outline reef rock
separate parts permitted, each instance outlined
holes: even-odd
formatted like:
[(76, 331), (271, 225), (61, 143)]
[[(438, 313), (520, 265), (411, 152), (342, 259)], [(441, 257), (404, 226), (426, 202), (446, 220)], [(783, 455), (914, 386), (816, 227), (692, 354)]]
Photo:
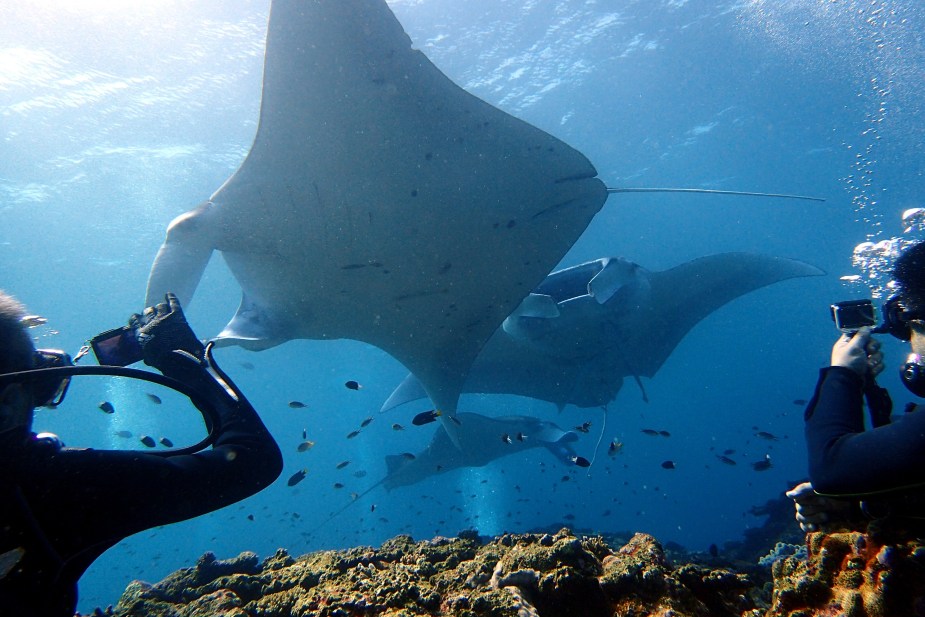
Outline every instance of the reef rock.
[(672, 567), (659, 543), (649, 535), (638, 534), (616, 552), (597, 536), (577, 537), (565, 528), (554, 534), (506, 534), (483, 544), (475, 533), (416, 542), (408, 536), (393, 537), (377, 549), (367, 547), (311, 553), (296, 559), (281, 550), (260, 564), (250, 552), (224, 562), (207, 553), (194, 567), (181, 570), (154, 585), (132, 582), (111, 614), (121, 617), (334, 617), (356, 615), (399, 617), (418, 615), (458, 615), (462, 617), (563, 617), (571, 615), (611, 617), (615, 615), (691, 617), (759, 615), (748, 590), (753, 586), (746, 575), (696, 564)]
[(858, 531), (816, 532), (807, 535), (808, 560), (788, 557), (773, 563), (774, 588), (771, 607), (766, 617), (807, 617), (840, 615), (846, 617), (925, 617), (925, 544), (920, 540), (887, 540), (878, 535)]

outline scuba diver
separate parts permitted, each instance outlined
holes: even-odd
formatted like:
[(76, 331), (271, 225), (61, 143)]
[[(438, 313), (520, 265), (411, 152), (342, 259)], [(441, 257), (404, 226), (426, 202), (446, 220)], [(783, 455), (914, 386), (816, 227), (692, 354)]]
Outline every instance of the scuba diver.
[[(884, 323), (876, 328), (862, 327), (839, 338), (832, 349), (831, 366), (822, 369), (813, 397), (806, 406), (805, 431), (808, 451), (810, 482), (801, 483), (786, 494), (795, 501), (797, 520), (804, 531), (815, 531), (823, 524), (840, 520), (893, 520), (905, 527), (925, 518), (925, 411), (910, 403), (904, 415), (890, 417), (892, 404), (885, 390), (876, 385), (875, 378), (884, 368), (879, 342), (872, 338), (871, 333), (888, 333), (910, 345), (911, 351), (899, 374), (908, 391), (919, 397), (925, 397), (925, 242), (919, 242), (905, 249), (896, 261), (892, 274), (897, 290), (884, 305)], [(870, 411), (872, 428), (865, 431), (864, 412), (865, 397)]]
[[(280, 449), (248, 401), (211, 358), (211, 345), (205, 348), (190, 329), (175, 295), (167, 293), (166, 302), (132, 316), (125, 334), (146, 362), (164, 375), (118, 366), (73, 367), (69, 355), (59, 351), (36, 350), (23, 324), (24, 308), (13, 298), (0, 291), (0, 614), (72, 617), (77, 604), (77, 580), (100, 554), (133, 533), (205, 514), (251, 496), (271, 484), (283, 470)], [(54, 435), (31, 432), (35, 406), (57, 406), (63, 399), (72, 376), (81, 374), (126, 375), (168, 385), (186, 394), (202, 413), (211, 435), (196, 447), (160, 452), (119, 451), (67, 448)], [(196, 452), (209, 444), (212, 450)]]

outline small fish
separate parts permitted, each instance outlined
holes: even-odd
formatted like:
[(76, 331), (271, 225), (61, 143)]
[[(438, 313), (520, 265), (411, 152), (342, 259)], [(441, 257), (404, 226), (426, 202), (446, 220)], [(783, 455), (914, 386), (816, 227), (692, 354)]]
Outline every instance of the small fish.
[(132, 435), (131, 431), (125, 430), (119, 430), (114, 432), (114, 435), (121, 438), (130, 438), (133, 436)]
[(657, 436), (659, 435), (659, 431), (652, 429), (642, 429), (641, 432), (647, 435), (653, 436)]
[(339, 463), (338, 463), (336, 467), (339, 470), (344, 468), (350, 464), (350, 461), (343, 461)]
[(413, 460), (417, 457), (415, 455), (409, 452), (406, 452), (401, 454), (402, 458), (406, 460)]
[(363, 470), (359, 470), (355, 472), (354, 472), (353, 476), (357, 478), (362, 478), (366, 476), (367, 472)]
[(25, 328), (33, 328), (47, 323), (47, 319), (38, 315), (27, 315), (20, 318), (20, 324)]
[(734, 465), (738, 464), (732, 459), (725, 455), (716, 455), (718, 459), (719, 460), (723, 463), (729, 465)]
[(575, 426), (574, 429), (576, 430), (583, 433), (589, 433), (590, 427), (591, 427), (591, 423), (592, 422), (588, 421), (581, 424), (583, 425)]
[(161, 437), (158, 441), (164, 446), (170, 448), (174, 446), (173, 442), (170, 439), (166, 437)]
[(347, 380), (344, 385), (347, 389), (354, 390), (358, 390), (362, 388), (362, 385), (357, 382), (358, 381), (352, 380)]
[(333, 484), (333, 488), (337, 489), (341, 489), (344, 488), (345, 485), (341, 483), (337, 482)]
[(436, 421), (437, 418), (443, 414), (438, 410), (429, 410), (418, 414), (412, 419), (412, 424), (416, 426), (421, 426)]
[(764, 431), (759, 431), (755, 433), (757, 437), (771, 441), (778, 441), (778, 437), (771, 433)]
[(303, 440), (307, 439), (307, 429), (303, 428), (302, 433), (302, 438)]
[(507, 434), (506, 433), (501, 436), (501, 439), (503, 443), (512, 444), (513, 442), (512, 438)]
[(391, 430), (400, 431), (404, 430), (404, 428), (401, 424), (395, 423), (393, 423), (391, 427), (393, 429)]
[(461, 426), (462, 424), (458, 417), (454, 416), (448, 416), (449, 420), (456, 424), (456, 425)]
[(568, 475), (563, 475), (560, 480), (560, 482), (567, 482), (571, 480), (571, 477)]
[(794, 399), (792, 404), (799, 406), (803, 406), (807, 404), (807, 400), (805, 399)]
[(576, 517), (572, 514), (571, 513), (564, 515), (563, 519), (570, 521), (574, 521)]
[(770, 455), (766, 454), (764, 460), (758, 461), (751, 464), (755, 471), (764, 471), (769, 469), (772, 467)]
[(714, 559), (718, 557), (719, 552), (718, 548), (716, 544), (711, 544), (708, 548), (708, 552), (713, 559), (714, 557)]
[(305, 440), (297, 446), (297, 452), (305, 452), (311, 449), (316, 443), (310, 440)]
[(365, 428), (366, 427), (373, 421), (373, 417), (366, 417), (361, 423), (361, 428)]
[(376, 506), (376, 504), (371, 504), (370, 509), (370, 513), (375, 512)]
[(521, 432), (518, 432), (516, 437), (518, 441), (522, 442), (526, 441), (527, 438), (528, 437)]
[(659, 430), (658, 433), (661, 436), (665, 437), (669, 437), (672, 435), (666, 430)]
[(622, 451), (624, 444), (616, 439), (611, 441), (609, 446), (608, 453), (610, 456), (614, 456), (618, 454)]
[(147, 398), (153, 403), (158, 405), (162, 404), (162, 400), (158, 395), (151, 393), (146, 393)]
[(574, 464), (580, 467), (584, 467), (585, 468), (590, 467), (591, 464), (589, 460), (583, 457), (579, 456), (574, 456), (569, 458)]
[(348, 439), (352, 439), (359, 435), (361, 431), (359, 430), (355, 430), (351, 432), (345, 437)]
[(148, 448), (152, 448), (156, 447), (156, 441), (151, 437), (146, 435), (140, 436), (140, 442)]
[(291, 476), (287, 481), (287, 485), (291, 487), (295, 486), (303, 480), (304, 480), (307, 475), (308, 471), (307, 469), (302, 469)]
[(247, 514), (247, 519), (254, 522), (255, 518), (253, 514), (249, 514), (248, 516)]
[(675, 463), (674, 462), (670, 460), (666, 460), (661, 463), (661, 467), (665, 469), (671, 470), (676, 469)]
[(308, 406), (304, 403), (300, 401), (296, 400), (293, 400), (288, 403), (288, 407), (295, 409), (299, 409), (307, 407)]
[(725, 455), (731, 455), (735, 453), (735, 450), (733, 449), (727, 449), (722, 453)]
[(102, 401), (104, 402), (99, 403), (98, 408), (105, 413), (109, 414), (113, 414), (115, 411), (115, 407), (111, 402), (107, 401)]
[(246, 362), (240, 362), (240, 366), (245, 369), (250, 370), (254, 370), (255, 366), (253, 363), (244, 361)]

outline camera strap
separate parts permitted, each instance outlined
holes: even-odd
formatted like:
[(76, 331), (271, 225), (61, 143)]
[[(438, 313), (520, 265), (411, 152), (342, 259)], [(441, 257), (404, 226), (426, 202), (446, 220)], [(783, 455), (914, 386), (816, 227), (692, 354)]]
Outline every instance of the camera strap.
[(864, 389), (864, 396), (866, 400), (872, 427), (875, 428), (889, 424), (893, 407), (893, 402), (887, 389), (879, 386), (872, 377), (868, 376)]

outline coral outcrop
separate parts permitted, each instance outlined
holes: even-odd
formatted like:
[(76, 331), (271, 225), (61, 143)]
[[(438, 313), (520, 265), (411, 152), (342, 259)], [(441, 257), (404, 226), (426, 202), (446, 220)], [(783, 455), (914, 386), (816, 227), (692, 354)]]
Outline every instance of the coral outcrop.
[[(599, 536), (577, 536), (564, 528), (556, 533), (509, 534), (483, 541), (474, 532), (417, 542), (408, 536), (393, 537), (377, 549), (369, 547), (317, 552), (294, 558), (281, 549), (261, 563), (254, 553), (244, 553), (233, 559), (219, 560), (207, 552), (194, 567), (179, 570), (155, 585), (133, 581), (115, 608), (95, 613), (109, 617), (313, 617), (451, 615), (463, 617), (894, 617), (925, 617), (925, 544), (919, 541), (857, 531), (818, 532), (807, 535), (806, 555), (783, 556), (772, 563), (773, 591), (757, 577), (718, 565), (719, 559), (673, 564), (654, 537), (638, 533), (616, 551)], [(791, 544), (780, 543), (768, 558), (793, 552)], [(765, 573), (767, 569), (745, 563), (742, 568)]]
[(609, 617), (613, 615), (692, 617), (738, 617), (755, 606), (748, 592), (752, 585), (746, 575), (689, 563), (673, 568), (659, 543), (649, 535), (638, 534), (616, 552), (599, 537), (577, 537), (565, 529), (555, 534), (504, 535), (483, 544), (475, 534), (416, 542), (406, 535), (393, 538), (377, 549), (368, 547), (311, 553), (296, 559), (281, 550), (261, 563), (250, 552), (224, 562), (207, 553), (194, 567), (180, 570), (155, 585), (132, 582), (111, 614), (126, 617), (251, 617), (375, 615), (393, 617), (419, 615), (458, 615), (464, 617), (563, 617), (572, 615)]
[(846, 617), (925, 617), (925, 543), (918, 539), (890, 540), (858, 531), (816, 532), (807, 535), (808, 560), (788, 556), (773, 564), (774, 590), (768, 617), (818, 617), (839, 615)]

